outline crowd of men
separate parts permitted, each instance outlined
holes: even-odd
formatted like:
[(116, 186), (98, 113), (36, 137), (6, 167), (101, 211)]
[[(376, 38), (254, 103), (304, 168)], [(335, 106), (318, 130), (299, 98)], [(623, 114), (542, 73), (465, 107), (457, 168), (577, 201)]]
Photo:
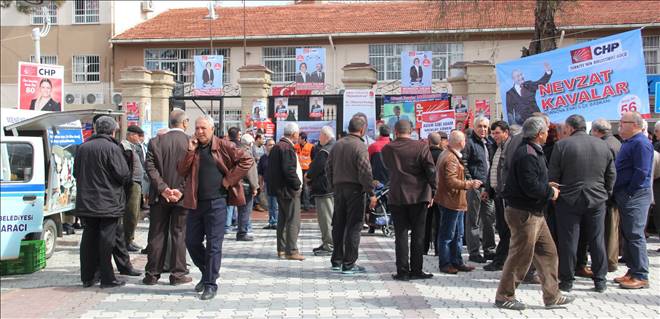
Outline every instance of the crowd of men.
[[(423, 272), (423, 257), (433, 246), (441, 273), (456, 274), (476, 269), (462, 259), (463, 240), (467, 243), (468, 261), (485, 264), (485, 271), (503, 271), (495, 298), (497, 308), (524, 310), (526, 305), (516, 298), (515, 291), (520, 282), (541, 284), (544, 304), (549, 308), (562, 306), (575, 300), (569, 294), (576, 276), (593, 278), (595, 292), (605, 292), (607, 272), (616, 271), (621, 255), (629, 269), (626, 274), (613, 280), (625, 289), (649, 288), (645, 228), (653, 195), (652, 182), (660, 180), (653, 162), (660, 160), (647, 136), (644, 119), (636, 112), (623, 113), (618, 131), (623, 143), (613, 136), (609, 121), (595, 120), (588, 134), (584, 117), (574, 114), (560, 124), (551, 124), (547, 116), (537, 112), (519, 127), (509, 127), (506, 122), (477, 117), (468, 132), (431, 133), (426, 140), (414, 140), (411, 121), (399, 120), (392, 128), (381, 124), (376, 141), (367, 138), (368, 120), (360, 112), (350, 119), (346, 136), (336, 140), (333, 127), (322, 127), (317, 145), (312, 145), (294, 121), (286, 123), (279, 141), (240, 133), (238, 128), (230, 128), (226, 137), (215, 136), (213, 119), (204, 115), (195, 120), (193, 137), (185, 134), (190, 122), (185, 112), (176, 108), (170, 115), (170, 129), (150, 140), (143, 161), (139, 152), (138, 128), (129, 128), (128, 140), (119, 144), (113, 137), (118, 124), (106, 115), (95, 120), (95, 135), (81, 146), (76, 155), (77, 211), (85, 226), (81, 246), (81, 277), (84, 286), (116, 287), (125, 284), (115, 278), (111, 262), (113, 255), (121, 274), (142, 275), (130, 265), (126, 245), (135, 250), (137, 245), (133, 242), (144, 172), (149, 176), (149, 206), (148, 260), (143, 284), (156, 285), (163, 273), (169, 272), (169, 284), (176, 285), (192, 282), (186, 263), (186, 249), (203, 276), (194, 288), (204, 301), (216, 295), (225, 232), (231, 231), (231, 215), (236, 211), (237, 241), (252, 241), (250, 216), (255, 201), (268, 208), (268, 223), (263, 229), (276, 229), (278, 258), (297, 261), (306, 259), (298, 246), (302, 209), (316, 208), (322, 243), (312, 251), (315, 256), (330, 256), (331, 270), (351, 275), (368, 271), (358, 263), (358, 249), (366, 213), (377, 205), (376, 188), (390, 187), (386, 202), (394, 223), (396, 271), (391, 278), (403, 281), (432, 278), (433, 274)], [(591, 267), (587, 267), (587, 254), (591, 255)]]

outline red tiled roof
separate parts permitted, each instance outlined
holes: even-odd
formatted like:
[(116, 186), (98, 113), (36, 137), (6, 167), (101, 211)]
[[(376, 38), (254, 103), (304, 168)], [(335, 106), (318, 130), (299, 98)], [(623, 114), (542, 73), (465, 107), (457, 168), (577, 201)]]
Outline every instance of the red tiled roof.
[[(246, 36), (250, 38), (291, 37), (302, 35), (397, 33), (435, 31), (433, 32), (487, 31), (495, 29), (533, 29), (535, 1), (398, 1), (394, 2), (304, 4), (280, 6), (247, 7), (245, 12)], [(205, 8), (193, 8), (169, 10), (114, 37), (113, 41), (158, 39), (201, 40), (208, 38), (210, 29), (214, 38), (227, 39), (243, 37), (243, 7), (216, 7), (218, 19), (213, 21), (204, 20), (209, 11)], [(565, 1), (556, 16), (557, 27), (568, 27), (606, 25), (636, 25), (653, 23), (660, 26), (660, 1)]]

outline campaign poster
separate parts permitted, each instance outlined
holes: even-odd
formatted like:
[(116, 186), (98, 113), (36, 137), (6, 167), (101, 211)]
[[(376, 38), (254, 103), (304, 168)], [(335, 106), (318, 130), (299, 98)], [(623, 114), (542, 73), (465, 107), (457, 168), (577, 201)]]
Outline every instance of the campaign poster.
[(23, 109), (43, 111), (62, 111), (63, 82), (64, 72), (63, 66), (42, 64), (23, 62), (19, 62), (18, 81), (18, 93), (19, 99), (18, 108)]
[(288, 105), (287, 108), (287, 117), (283, 119), (285, 120), (288, 121), (297, 121), (298, 119), (298, 106), (296, 105)]
[(401, 53), (401, 94), (427, 94), (431, 93), (432, 79), (432, 65), (433, 63), (431, 51), (405, 51)]
[(326, 54), (325, 48), (296, 48), (296, 66), (295, 81), (297, 90), (324, 90), (325, 76)]
[(455, 95), (451, 97), (451, 108), (457, 113), (467, 113), (468, 111), (467, 102), (467, 98), (464, 96), (459, 96)]
[(274, 98), (275, 107), (274, 110), (274, 117), (278, 120), (286, 120), (288, 116), (288, 98), (284, 97)]
[(256, 129), (260, 129), (264, 132), (264, 136), (266, 139), (273, 138), (274, 138), (275, 130), (275, 124), (273, 123), (272, 122), (270, 118), (265, 119), (267, 120), (261, 121), (256, 121), (254, 125)]
[(362, 113), (366, 115), (368, 123), (368, 136), (372, 137), (374, 136), (376, 120), (376, 102), (374, 90), (368, 89), (345, 89), (343, 99), (344, 104), (343, 109), (343, 124), (342, 131), (348, 131), (348, 126), (350, 119), (358, 113)]
[(127, 118), (127, 124), (128, 126), (135, 125), (139, 125), (140, 117), (140, 111), (139, 106), (137, 102), (128, 102), (126, 103), (125, 103)]
[[(307, 135), (307, 141), (310, 143), (315, 144), (319, 139), (321, 128), (324, 126), (329, 126), (336, 130), (336, 121), (296, 121), (299, 127), (300, 132), (305, 132)], [(277, 121), (276, 136), (277, 140), (283, 136), (284, 128), (289, 121)]]
[(491, 115), (490, 106), (489, 100), (480, 99), (476, 99), (478, 100), (475, 100), (475, 114), (477, 117), (480, 116), (484, 116), (490, 119)]
[(420, 137), (424, 139), (427, 138), (430, 133), (437, 132), (444, 132), (448, 135), (455, 127), (455, 110), (443, 110), (436, 108), (431, 107), (426, 109), (423, 113), (422, 120), (422, 125), (420, 131)]
[(254, 99), (252, 103), (252, 112), (251, 119), (254, 121), (265, 121), (267, 117), (267, 112), (266, 108), (267, 104), (267, 99), (263, 98), (259, 98), (261, 99)]
[(657, 114), (660, 109), (660, 82), (656, 82), (655, 85), (655, 111)]
[(197, 96), (215, 96), (223, 94), (223, 79), (224, 55), (196, 55), (194, 58), (194, 83), (193, 94)]
[(594, 40), (496, 65), (496, 70), (505, 118), (511, 124), (521, 124), (535, 112), (542, 112), (548, 115), (552, 122), (562, 122), (571, 114), (580, 114), (588, 121), (603, 118), (609, 120), (619, 120), (622, 112), (629, 111), (636, 111), (647, 117), (650, 112), (646, 74), (642, 44), (641, 31), (638, 29)]
[(322, 120), (324, 115), (324, 110), (323, 97), (315, 96), (317, 97), (311, 97), (310, 99), (310, 103), (309, 118), (313, 120)]
[(383, 113), (382, 118), (384, 122), (392, 131), (399, 120), (406, 120), (410, 121), (414, 128), (416, 120), (415, 112), (413, 103), (403, 102), (398, 102), (396, 103), (384, 103), (383, 108)]

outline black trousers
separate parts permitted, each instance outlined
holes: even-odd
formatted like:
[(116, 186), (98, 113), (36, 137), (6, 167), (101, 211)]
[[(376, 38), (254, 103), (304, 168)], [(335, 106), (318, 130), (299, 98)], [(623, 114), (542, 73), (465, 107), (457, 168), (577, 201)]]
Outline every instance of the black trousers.
[(156, 203), (150, 206), (150, 221), (148, 239), (148, 259), (145, 268), (147, 275), (159, 278), (164, 266), (167, 243), (167, 237), (168, 229), (171, 236), (171, 260), (170, 277), (179, 278), (185, 275), (186, 267), (186, 248), (185, 243), (186, 221), (186, 217), (188, 210), (182, 207), (163, 203)]
[(438, 257), (438, 248), (436, 242), (438, 230), (438, 226), (440, 218), (440, 210), (438, 204), (433, 204), (427, 211), (425, 224), (424, 241), (423, 253), (427, 254), (429, 250), (432, 242), (434, 245), (434, 255)]
[(561, 282), (570, 282), (574, 281), (574, 273), (577, 260), (577, 253), (579, 238), (582, 232), (591, 250), (593, 278), (594, 282), (605, 282), (607, 271), (607, 261), (604, 238), (605, 208), (605, 201), (594, 208), (589, 208), (579, 199), (575, 204), (570, 205), (561, 200), (557, 202), (556, 209), (557, 229), (559, 253), (559, 278)]
[(118, 223), (116, 229), (116, 237), (112, 254), (116, 267), (119, 272), (127, 272), (133, 268), (131, 262), (129, 253), (127, 249), (125, 238), (124, 226), (122, 223)]
[[(427, 203), (419, 203), (415, 204), (398, 206), (390, 205), (395, 231), (395, 250), (397, 274), (410, 274), (408, 273), (418, 274), (422, 272), (423, 262), (423, 253), (425, 229), (427, 210)], [(408, 233), (411, 229), (411, 241), (409, 246)]]
[(117, 235), (117, 227), (119, 218), (105, 218), (83, 217), (84, 228), (81, 241), (80, 250), (81, 280), (84, 282), (93, 281), (98, 268), (100, 275), (101, 283), (109, 283), (116, 280), (111, 260), (112, 253), (115, 243)]
[(358, 249), (360, 241), (360, 235), (363, 223), (367, 200), (367, 195), (361, 189), (361, 185), (342, 185), (334, 192), (334, 208), (335, 210), (332, 221), (332, 232), (334, 249), (331, 259), (332, 266), (342, 266), (346, 269), (352, 268), (357, 260), (358, 256)]
[[(202, 274), (202, 281), (205, 286), (210, 286), (217, 287), (217, 281), (221, 264), (223, 242), (225, 233), (225, 226), (227, 218), (227, 207), (226, 198), (220, 198), (211, 200), (203, 200), (198, 202), (197, 209), (191, 211), (187, 216), (186, 241), (186, 245), (189, 253), (194, 263), (200, 270)], [(206, 239), (206, 246), (204, 246), (204, 239)]]
[(507, 223), (505, 219), (504, 212), (505, 208), (504, 199), (498, 195), (494, 198), (495, 208), (495, 226), (498, 233), (500, 239), (495, 252), (495, 256), (492, 263), (503, 266), (507, 258), (509, 249), (511, 233)]

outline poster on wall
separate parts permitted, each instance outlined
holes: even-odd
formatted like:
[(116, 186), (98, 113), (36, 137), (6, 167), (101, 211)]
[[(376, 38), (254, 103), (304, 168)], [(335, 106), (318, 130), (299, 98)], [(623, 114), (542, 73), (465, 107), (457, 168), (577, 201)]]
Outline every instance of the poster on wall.
[(279, 97), (281, 98), (275, 98), (274, 101), (275, 105), (274, 112), (274, 117), (278, 120), (285, 120), (288, 116), (288, 98), (284, 97)]
[(295, 81), (297, 90), (321, 90), (324, 88), (325, 80), (325, 75), (326, 55), (325, 48), (296, 48), (296, 66)]
[(496, 65), (496, 70), (505, 118), (511, 124), (521, 124), (534, 112), (542, 112), (548, 115), (552, 122), (562, 122), (571, 114), (580, 114), (588, 121), (603, 118), (609, 120), (618, 120), (623, 111), (636, 111), (646, 116), (650, 113), (645, 63), (642, 45), (641, 30), (637, 29), (551, 51)]
[(19, 99), (18, 108), (23, 109), (43, 111), (62, 111), (63, 82), (64, 72), (63, 66), (42, 64), (23, 62), (19, 62), (18, 81), (18, 95)]
[(455, 127), (455, 111), (451, 110), (442, 110), (435, 108), (425, 109), (422, 118), (422, 125), (420, 131), (420, 138), (427, 138), (430, 133), (437, 132), (444, 132), (448, 135)]
[(489, 100), (485, 99), (479, 99), (475, 100), (475, 115), (476, 117), (480, 116), (484, 116), (490, 119), (491, 115), (490, 107), (490, 103)]
[(406, 120), (410, 121), (414, 128), (416, 120), (414, 105), (411, 103), (398, 102), (396, 103), (384, 103), (383, 108), (383, 113), (382, 118), (385, 124), (393, 131), (396, 123), (401, 120)]
[(324, 110), (323, 97), (311, 97), (310, 99), (310, 103), (309, 118), (313, 120), (322, 120), (324, 116)]
[(263, 121), (256, 121), (253, 126), (257, 129), (261, 129), (264, 133), (264, 137), (267, 139), (272, 138), (274, 138), (275, 130), (275, 124), (270, 120), (272, 119), (268, 118)]
[(432, 65), (433, 63), (431, 51), (406, 51), (401, 53), (401, 94), (427, 94), (431, 93), (432, 79)]
[(200, 96), (215, 96), (223, 94), (223, 79), (224, 55), (196, 55), (194, 58), (194, 84), (193, 95)]
[(467, 98), (464, 96), (453, 95), (451, 98), (451, 108), (457, 113), (464, 113), (468, 112), (467, 102)]
[(127, 124), (128, 126), (135, 125), (139, 125), (140, 117), (140, 113), (139, 106), (137, 102), (127, 102), (125, 103), (127, 119)]
[[(319, 140), (320, 131), (323, 126), (329, 126), (336, 130), (336, 121), (295, 121), (298, 125), (301, 132), (305, 132), (307, 135), (307, 142), (314, 144)], [(283, 136), (284, 128), (289, 121), (279, 121), (277, 123), (276, 138), (278, 139)]]
[(267, 112), (266, 108), (267, 104), (267, 100), (265, 98), (262, 98), (258, 99), (254, 99), (252, 103), (252, 114), (251, 116), (252, 120), (257, 121), (264, 121), (267, 117)]
[(348, 131), (348, 124), (352, 117), (358, 113), (362, 113), (366, 115), (368, 123), (368, 136), (372, 137), (374, 136), (376, 120), (376, 103), (374, 90), (368, 89), (345, 89), (343, 99), (344, 103), (343, 116), (343, 124), (342, 131)]

